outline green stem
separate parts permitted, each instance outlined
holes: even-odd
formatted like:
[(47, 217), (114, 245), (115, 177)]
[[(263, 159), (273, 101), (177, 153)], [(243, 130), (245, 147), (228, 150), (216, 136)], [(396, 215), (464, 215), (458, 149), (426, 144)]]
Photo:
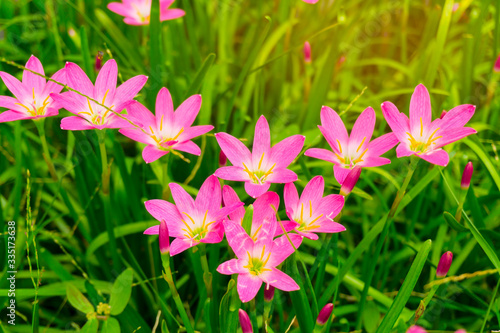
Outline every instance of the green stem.
[(105, 137), (106, 135), (105, 130), (98, 130), (99, 144), (101, 158), (102, 170), (102, 191), (104, 195), (108, 195), (109, 193), (109, 171), (108, 166), (106, 149), (105, 142)]
[(207, 291), (207, 298), (211, 299), (212, 297), (212, 275), (209, 269), (205, 246), (204, 244), (200, 244), (199, 246), (201, 262), (202, 267), (204, 272), (203, 277)]
[(177, 309), (185, 327), (187, 332), (194, 333), (191, 322), (189, 318), (185, 309), (174, 282), (170, 266), (170, 256), (167, 252), (167, 254), (162, 254), (162, 262), (164, 270), (164, 278), (168, 284)]
[(370, 264), (367, 276), (358, 307), (358, 312), (356, 324), (356, 330), (361, 329), (361, 319), (366, 301), (367, 294), (373, 278), (378, 259), (380, 255), (383, 246), (387, 237), (388, 232), (393, 219), (398, 207), (404, 196), (407, 188), (419, 162), (420, 158), (413, 156), (411, 158), (408, 172), (404, 180), (402, 185), (398, 191), (395, 199), (387, 216), (382, 233), (377, 242), (375, 251), (373, 255), (370, 259)]
[(53, 180), (57, 181), (58, 179), (50, 154), (47, 143), (45, 133), (44, 122), (45, 124), (45, 118), (43, 118), (39, 120), (35, 120), (34, 122), (37, 128), (41, 142), (43, 151), (43, 157), (48, 167), (50, 173)]

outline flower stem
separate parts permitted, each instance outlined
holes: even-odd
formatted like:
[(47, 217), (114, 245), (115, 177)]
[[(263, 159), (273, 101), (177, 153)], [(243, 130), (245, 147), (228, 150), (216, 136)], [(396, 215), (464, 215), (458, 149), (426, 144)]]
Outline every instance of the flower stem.
[(105, 137), (106, 135), (105, 130), (98, 130), (99, 144), (101, 158), (102, 170), (102, 190), (103, 194), (108, 195), (109, 193), (109, 172), (107, 160), (107, 156), (105, 142)]
[(45, 130), (44, 126), (45, 122), (45, 118), (41, 118), (43, 119), (35, 120), (34, 122), (37, 128), (41, 142), (43, 151), (43, 157), (48, 167), (50, 173), (53, 180), (57, 181), (58, 179), (50, 154), (47, 143), (45, 134)]
[(212, 275), (209, 269), (205, 246), (204, 244), (200, 244), (199, 246), (201, 262), (202, 267), (204, 272), (203, 277), (207, 291), (207, 298), (211, 299), (212, 297)]
[(173, 298), (180, 316), (182, 320), (187, 332), (194, 333), (192, 326), (179, 294), (174, 282), (170, 266), (170, 257), (169, 253), (165, 254), (162, 254), (161, 259), (162, 257), (162, 262), (164, 270), (164, 278), (168, 284)]
[(420, 158), (413, 156), (411, 158), (408, 172), (404, 180), (402, 185), (398, 191), (395, 199), (387, 216), (382, 233), (377, 242), (375, 252), (371, 258), (367, 276), (358, 307), (358, 313), (356, 325), (356, 330), (360, 329), (362, 324), (361, 319), (366, 301), (368, 290), (371, 285), (376, 266), (383, 246), (387, 237), (388, 231), (394, 217), (396, 213), (397, 209), (405, 194), (406, 190), (419, 162)]

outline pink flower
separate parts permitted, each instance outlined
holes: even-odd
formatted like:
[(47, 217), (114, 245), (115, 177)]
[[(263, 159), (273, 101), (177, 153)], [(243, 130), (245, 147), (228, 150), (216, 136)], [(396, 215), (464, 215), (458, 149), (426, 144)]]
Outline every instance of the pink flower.
[[(150, 21), (150, 17), (152, 0), (123, 0), (123, 2), (113, 2), (108, 4), (108, 9), (119, 15), (124, 16), (124, 23), (131, 25), (148, 25)], [(185, 12), (180, 9), (168, 9), (173, 4), (174, 0), (160, 0), (160, 21), (172, 20), (184, 16)]]
[(449, 159), (448, 153), (442, 149), (442, 147), (477, 132), (472, 128), (464, 127), (474, 114), (475, 106), (471, 105), (460, 105), (447, 112), (441, 119), (439, 118), (432, 121), (432, 114), (430, 97), (428, 92), (424, 85), (419, 84), (415, 89), (410, 102), (410, 115), (409, 119), (404, 113), (400, 113), (395, 105), (390, 102), (385, 102), (381, 105), (384, 116), (400, 143), (396, 150), (398, 158), (408, 156), (415, 155), (433, 164), (444, 166), (448, 165)]
[(333, 303), (329, 303), (325, 305), (320, 312), (317, 318), (317, 324), (321, 326), (326, 324), (332, 313), (334, 308), (334, 304)]
[[(254, 241), (258, 239), (264, 221), (268, 219), (275, 219), (279, 207), (280, 201), (279, 195), (274, 192), (266, 192), (255, 200), (253, 204), (253, 212), (250, 236)], [(229, 206), (242, 203), (235, 191), (229, 185), (224, 185), (222, 194), (224, 205)], [(245, 214), (245, 208), (242, 206), (230, 213), (229, 216), (230, 220), (241, 225)], [(280, 226), (276, 228), (276, 234), (273, 236), (280, 236), (283, 232)], [(297, 224), (294, 223), (290, 225), (287, 225), (286, 230), (287, 232), (292, 230)]]
[(500, 72), (500, 54), (495, 62), (494, 67), (494, 72)]
[[(63, 118), (61, 122), (61, 129), (66, 130), (80, 130), (114, 128), (119, 128), (131, 125), (128, 121), (116, 115), (114, 112), (118, 113), (124, 109), (133, 99), (142, 88), (147, 81), (147, 77), (143, 75), (136, 76), (128, 80), (118, 87), (116, 87), (117, 81), (118, 69), (115, 60), (111, 59), (105, 63), (99, 72), (94, 86), (83, 70), (76, 64), (69, 62), (65, 65), (68, 86), (86, 96), (70, 91), (57, 95), (52, 94), (51, 97), (67, 110), (76, 115)], [(89, 99), (89, 97), (99, 102), (107, 107), (107, 108), (97, 104)], [(106, 109), (108, 108), (115, 112)]]
[(317, 240), (319, 236), (315, 233), (337, 233), (345, 230), (345, 227), (333, 220), (339, 213), (344, 205), (344, 198), (342, 195), (332, 194), (323, 197), (324, 189), (324, 180), (322, 176), (315, 176), (305, 187), (300, 197), (294, 184), (290, 183), (286, 184), (284, 190), (284, 197), (287, 215), (296, 225), (295, 230), (300, 234), (310, 239)]
[(304, 60), (306, 63), (310, 63), (312, 62), (311, 51), (311, 46), (309, 42), (307, 40), (304, 44), (303, 50), (304, 54)]
[(453, 259), (453, 254), (451, 251), (447, 251), (441, 257), (436, 270), (436, 275), (438, 278), (442, 278), (446, 276), (447, 275), (452, 263)]
[(473, 173), (473, 165), (471, 161), (469, 161), (464, 169), (462, 176), (461, 183), (461, 188), (464, 189), (464, 190), (469, 188), (470, 186), (471, 181)]
[(270, 141), (270, 131), (268, 123), (265, 117), (261, 115), (256, 125), (252, 152), (238, 139), (226, 133), (219, 133), (215, 134), (217, 141), (232, 165), (219, 168), (214, 174), (221, 179), (245, 182), (245, 190), (251, 197), (255, 198), (265, 193), (269, 188), (271, 183), (287, 183), (295, 181), (298, 179), (297, 175), (287, 168), (297, 156), (302, 149), (305, 137), (301, 135), (295, 135), (282, 140), (271, 148)]
[(339, 115), (331, 108), (324, 106), (321, 111), (321, 121), (322, 125), (318, 126), (323, 135), (333, 151), (317, 148), (308, 149), (305, 153), (305, 155), (334, 163), (334, 175), (337, 181), (342, 185), (349, 172), (354, 166), (367, 167), (372, 167), (384, 165), (390, 163), (390, 159), (379, 157), (394, 147), (398, 141), (395, 135), (392, 133), (385, 134), (370, 142), (375, 126), (375, 111), (370, 106), (362, 112), (356, 121), (349, 136), (345, 126)]
[(239, 312), (239, 316), (240, 324), (242, 329), (242, 333), (253, 333), (253, 330), (252, 325), (250, 319), (248, 315), (244, 310), (240, 309), (239, 308), (238, 314)]
[(206, 133), (213, 129), (212, 125), (192, 126), (192, 125), (200, 109), (202, 100), (200, 95), (194, 95), (190, 97), (179, 106), (175, 112), (171, 96), (167, 88), (161, 88), (157, 97), (155, 115), (144, 106), (138, 102), (134, 102), (127, 106), (128, 118), (135, 123), (140, 125), (143, 128), (122, 128), (119, 132), (133, 140), (147, 144), (142, 153), (143, 158), (146, 163), (150, 163), (169, 153), (172, 149), (185, 152), (196, 155), (201, 155), (201, 150), (191, 139)]
[(408, 333), (427, 333), (427, 331), (423, 328), (417, 325), (413, 325), (405, 332)]
[[(219, 180), (213, 175), (206, 179), (201, 187), (195, 200), (179, 185), (175, 183), (170, 183), (169, 185), (175, 205), (166, 201), (157, 199), (146, 201), (145, 204), (147, 210), (153, 217), (159, 221), (165, 220), (167, 224), (170, 236), (175, 237), (174, 241), (170, 245), (171, 256), (175, 255), (201, 243), (219, 243), (223, 238), (224, 231), (221, 223), (228, 215), (242, 204), (238, 204), (228, 207), (221, 208), (221, 190)], [(143, 234), (159, 234), (160, 224), (147, 229)]]
[[(10, 74), (4, 72), (0, 72), (0, 76), (7, 87), (11, 91), (15, 97), (4, 96), (0, 96), (0, 107), (7, 108), (8, 110), (0, 114), (0, 122), (5, 122), (26, 119), (37, 119), (57, 115), (60, 107), (50, 96), (51, 93), (58, 94), (65, 86), (49, 81), (47, 83), (46, 79), (29, 71), (24, 70), (21, 82)], [(28, 61), (25, 67), (40, 74), (45, 75), (43, 67), (39, 59), (32, 55)], [(65, 70), (61, 69), (52, 76), (52, 79), (65, 84), (66, 79)]]
[(238, 259), (232, 259), (221, 264), (217, 269), (219, 273), (227, 275), (238, 274), (237, 283), (237, 291), (242, 302), (247, 302), (253, 299), (258, 292), (263, 282), (278, 289), (286, 291), (292, 291), (300, 289), (297, 283), (289, 276), (276, 268), (280, 264), (291, 254), (294, 252), (294, 247), (298, 248), (302, 241), (302, 236), (295, 234), (290, 234), (289, 237), (293, 244), (293, 247), (285, 235), (273, 240), (277, 225), (276, 221), (267, 220), (263, 223), (262, 230), (257, 241), (252, 240), (241, 226), (233, 221), (228, 220), (223, 223), (227, 239), (230, 246), (236, 255)]

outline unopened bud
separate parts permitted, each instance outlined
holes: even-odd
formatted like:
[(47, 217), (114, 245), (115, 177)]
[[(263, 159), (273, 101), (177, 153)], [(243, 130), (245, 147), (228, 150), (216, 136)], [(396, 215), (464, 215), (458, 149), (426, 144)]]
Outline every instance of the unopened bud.
[(443, 119), (445, 115), (446, 115), (448, 111), (444, 110), (443, 110), (440, 116), (440, 119)]
[(471, 161), (469, 161), (465, 167), (463, 173), (461, 183), (461, 188), (464, 189), (464, 190), (469, 188), (473, 172), (473, 165)]
[(242, 333), (253, 333), (253, 330), (252, 325), (250, 319), (248, 315), (244, 310), (240, 309), (239, 310), (239, 316), (240, 324), (242, 329)]
[(304, 51), (304, 61), (307, 63), (311, 63), (312, 61), (311, 50), (311, 46), (309, 42), (307, 40), (304, 44), (303, 53)]
[(456, 333), (466, 333), (466, 330), (464, 329), (460, 329), (456, 331), (454, 332)]
[(163, 219), (160, 224), (159, 231), (159, 246), (161, 254), (166, 254), (170, 252), (169, 235), (167, 224)]
[(437, 267), (436, 271), (436, 275), (438, 278), (442, 278), (446, 276), (449, 270), (452, 263), (453, 257), (453, 253), (450, 251), (446, 251), (442, 256)]
[(427, 331), (423, 328), (419, 326), (415, 325), (413, 325), (405, 332), (408, 333), (427, 333)]
[(270, 285), (268, 286), (266, 286), (264, 290), (264, 299), (266, 302), (270, 302), (273, 300), (275, 291), (275, 287), (274, 287)]
[(351, 193), (356, 184), (359, 179), (362, 169), (360, 166), (355, 166), (348, 174), (345, 179), (341, 186), (340, 193), (341, 195), (346, 196)]
[(104, 55), (102, 51), (98, 51), (97, 56), (96, 54), (95, 65), (95, 71), (98, 72), (99, 72), (102, 67), (102, 63), (103, 57)]
[(227, 158), (223, 151), (221, 149), (219, 156), (219, 167), (223, 167), (224, 166), (227, 164)]
[(334, 308), (334, 307), (333, 303), (328, 303), (323, 307), (318, 316), (316, 321), (318, 325), (325, 325), (330, 317)]
[(494, 65), (494, 71), (496, 72), (500, 72), (500, 55), (499, 55)]

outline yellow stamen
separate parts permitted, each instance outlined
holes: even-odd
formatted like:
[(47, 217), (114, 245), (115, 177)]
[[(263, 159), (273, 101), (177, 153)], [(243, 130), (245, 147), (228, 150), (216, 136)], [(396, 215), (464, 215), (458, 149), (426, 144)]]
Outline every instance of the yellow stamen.
[(91, 113), (94, 114), (93, 111), (92, 107), (91, 106), (90, 100), (87, 98), (89, 108)]
[(206, 227), (205, 226), (206, 219), (208, 212), (208, 210), (206, 210), (202, 224), (202, 228)]
[(193, 224), (196, 224), (194, 220), (193, 220), (191, 216), (184, 212), (181, 212), (184, 214), (191, 220)]
[(260, 259), (262, 260), (264, 256), (265, 252), (265, 246), (264, 244), (262, 251), (261, 258)]
[(264, 156), (265, 153), (263, 152), (260, 160), (258, 165), (258, 169), (262, 168), (261, 167), (261, 166)]
[(334, 152), (334, 153), (339, 160), (341, 164), (345, 164), (345, 159), (338, 154)]
[(186, 221), (182, 220), (181, 220), (183, 223), (188, 229), (191, 235), (192, 235), (193, 231), (190, 227)]
[(309, 200), (310, 208), (310, 217), (312, 217), (312, 204), (311, 200)]
[(421, 124), (420, 136), (423, 136), (423, 124), (422, 117), (420, 117), (420, 126)]
[(358, 163), (363, 161), (362, 158), (365, 154), (367, 152), (368, 148), (366, 149), (365, 149), (361, 155), (354, 161), (354, 163)]
[(34, 104), (36, 104), (35, 95), (34, 87), (32, 88), (33, 96)]
[(272, 167), (271, 167), (269, 171), (267, 171), (264, 175), (264, 179), (269, 175), (273, 172), (272, 171), (276, 165), (276, 163), (274, 163)]
[(367, 137), (364, 137), (361, 143), (357, 149), (356, 152), (358, 152), (361, 148), (366, 138)]
[(162, 131), (163, 117), (164, 117), (162, 114), (160, 122), (160, 131)]
[(339, 146), (339, 150), (342, 155), (342, 148), (339, 140), (337, 139), (338, 144)]
[(101, 104), (104, 104), (105, 102), (106, 97), (109, 91), (109, 88), (105, 93)]
[(267, 257), (265, 261), (263, 262), (263, 266), (265, 266), (269, 260), (270, 258), (271, 252), (269, 252)]
[(312, 228), (310, 226), (312, 225), (317, 221), (324, 215), (322, 214), (316, 218), (312, 221), (310, 222), (308, 228)]
[(301, 215), (301, 221), (305, 220), (303, 218), (303, 214), (304, 206), (302, 202), (301, 207), (301, 212), (300, 217)]
[(30, 114), (35, 115), (33, 111), (26, 106), (20, 103), (16, 103), (14, 104), (19, 105), (25, 108)]
[(257, 229), (254, 234), (251, 238), (255, 241), (256, 241), (256, 237), (261, 228), (262, 228), (262, 223)]
[(184, 129), (182, 127), (181, 129), (177, 135), (171, 140), (168, 141), (174, 141), (183, 133)]
[(78, 112), (78, 114), (86, 114), (90, 116), (91, 116), (93, 115), (88, 112), (81, 111), (83, 112)]

